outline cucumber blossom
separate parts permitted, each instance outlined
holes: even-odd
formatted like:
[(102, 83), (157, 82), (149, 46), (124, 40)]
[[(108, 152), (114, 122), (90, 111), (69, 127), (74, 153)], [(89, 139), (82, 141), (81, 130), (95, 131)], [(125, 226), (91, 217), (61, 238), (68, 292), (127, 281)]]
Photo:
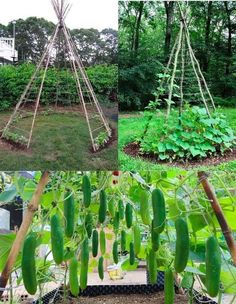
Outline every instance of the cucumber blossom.
[(52, 253), (55, 263), (58, 265), (62, 263), (64, 255), (64, 245), (63, 230), (62, 230), (59, 216), (56, 214), (54, 214), (51, 218), (51, 239)]
[(135, 255), (138, 255), (141, 249), (141, 234), (139, 226), (137, 224), (133, 227), (134, 241), (134, 251)]
[(216, 297), (219, 291), (220, 285), (221, 262), (221, 257), (220, 248), (217, 240), (214, 236), (210, 236), (207, 240), (206, 245), (206, 256), (205, 260), (206, 268), (206, 283), (207, 293), (212, 297)]
[(142, 220), (145, 225), (150, 225), (151, 221), (150, 214), (148, 198), (148, 194), (147, 191), (143, 190), (142, 190), (140, 194), (140, 213)]
[(130, 265), (133, 265), (135, 261), (135, 254), (134, 243), (132, 242), (130, 242), (130, 246), (129, 259)]
[(130, 228), (132, 226), (133, 216), (133, 209), (131, 204), (129, 203), (126, 204), (125, 215), (127, 228)]
[(164, 230), (165, 226), (166, 217), (165, 202), (164, 196), (161, 190), (159, 189), (154, 189), (152, 193), (152, 199), (153, 217), (153, 226), (156, 232), (160, 233)]
[(80, 275), (80, 286), (82, 290), (86, 288), (87, 286), (88, 271), (89, 255), (89, 251), (88, 240), (87, 238), (82, 242), (81, 247), (81, 252), (80, 257), (81, 262)]
[(175, 253), (174, 267), (177, 273), (181, 273), (185, 268), (187, 264), (189, 255), (189, 235), (187, 223), (183, 218), (180, 218), (175, 221), (176, 236), (176, 240)]
[(87, 234), (87, 235), (89, 239), (92, 235), (93, 225), (93, 218), (91, 213), (87, 213), (85, 217), (85, 227)]
[(92, 237), (92, 253), (93, 257), (96, 257), (98, 253), (98, 232), (95, 228), (95, 230), (93, 230)]
[(148, 257), (148, 267), (150, 282), (152, 284), (156, 284), (157, 280), (157, 268), (156, 253), (152, 248), (149, 252)]
[(119, 200), (118, 204), (119, 216), (120, 220), (123, 220), (125, 215), (125, 211), (123, 202), (121, 201), (123, 200)]
[(123, 229), (121, 232), (121, 250), (122, 252), (126, 251), (126, 233)]
[(74, 198), (72, 192), (68, 191), (67, 191), (65, 196), (64, 207), (65, 226), (65, 234), (67, 237), (71, 237), (73, 235), (74, 231), (74, 221), (75, 213)]
[(102, 255), (104, 255), (106, 252), (106, 236), (104, 230), (101, 230), (100, 233), (100, 250)]
[(90, 206), (91, 200), (91, 186), (89, 178), (87, 175), (84, 175), (82, 181), (83, 200), (84, 207), (87, 208)]
[(115, 216), (113, 220), (113, 228), (115, 233), (117, 234), (117, 233), (119, 229), (119, 215), (120, 217), (118, 210), (116, 213), (115, 211)]
[(76, 257), (74, 257), (70, 260), (69, 269), (69, 281), (70, 291), (73, 296), (77, 297), (79, 293), (79, 289), (78, 272), (78, 261)]
[(104, 278), (104, 265), (103, 267), (104, 259), (102, 255), (99, 259), (98, 264), (98, 271), (99, 277), (102, 281)]
[(107, 207), (106, 194), (104, 190), (101, 190), (100, 194), (100, 198), (99, 215), (99, 223), (104, 223), (106, 217)]
[(113, 256), (113, 260), (115, 264), (118, 264), (118, 242), (116, 239), (113, 244), (113, 251), (112, 249)]
[(174, 297), (175, 293), (174, 286), (174, 277), (173, 273), (171, 269), (167, 269), (165, 272), (164, 281), (164, 290), (165, 300), (165, 304), (173, 304), (174, 302)]
[(24, 242), (23, 248), (21, 265), (23, 282), (26, 290), (29, 294), (33, 295), (36, 293), (37, 289), (36, 269), (35, 260), (36, 240), (36, 234), (34, 233), (30, 233), (26, 238)]
[(151, 229), (151, 233), (152, 249), (156, 252), (158, 250), (159, 246), (159, 237), (160, 239), (159, 233), (156, 232), (153, 227), (153, 221), (152, 219)]

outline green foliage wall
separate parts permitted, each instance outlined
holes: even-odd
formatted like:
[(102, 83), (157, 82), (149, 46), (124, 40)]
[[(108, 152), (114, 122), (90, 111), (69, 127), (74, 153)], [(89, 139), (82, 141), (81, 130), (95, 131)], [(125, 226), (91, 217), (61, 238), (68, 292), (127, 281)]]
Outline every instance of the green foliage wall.
[[(17, 66), (4, 66), (0, 68), (0, 110), (7, 110), (16, 104), (29, 80), (35, 68), (35, 66), (31, 64), (24, 64)], [(87, 72), (93, 86), (94, 90), (98, 97), (100, 102), (116, 101), (117, 87), (117, 65), (107, 65), (98, 65), (87, 68)], [(69, 89), (71, 93), (70, 99), (72, 103), (75, 99), (76, 93), (76, 87), (72, 75), (68, 75), (64, 70), (58, 71), (52, 68), (50, 68), (47, 73), (47, 78), (46, 76), (42, 98), (42, 103), (54, 104), (55, 100), (57, 84), (57, 78), (63, 83), (60, 87), (61, 92), (65, 91)], [(66, 101), (61, 103), (66, 105)]]

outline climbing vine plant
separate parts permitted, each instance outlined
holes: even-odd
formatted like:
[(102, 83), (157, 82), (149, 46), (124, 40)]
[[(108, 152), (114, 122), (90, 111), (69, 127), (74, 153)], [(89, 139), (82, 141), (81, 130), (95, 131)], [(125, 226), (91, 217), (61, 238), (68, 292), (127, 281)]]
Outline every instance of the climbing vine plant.
[[(201, 286), (201, 293), (221, 298), (222, 293), (236, 294), (236, 271), (222, 231), (209, 201), (195, 173), (183, 172), (178, 176), (171, 172), (114, 172), (53, 172), (40, 201), (40, 207), (37, 211), (13, 270), (18, 272), (19, 278), (15, 285), (23, 283), (29, 294), (35, 294), (38, 289), (41, 293), (45, 283), (52, 281), (64, 283), (64, 296), (79, 296), (80, 291), (87, 287), (88, 273), (97, 268), (99, 278), (103, 281), (106, 270), (105, 265), (106, 260), (126, 271), (131, 271), (137, 268), (140, 261), (146, 261), (150, 284), (156, 284), (159, 272), (165, 272), (165, 296), (172, 304), (174, 300), (174, 283), (180, 288), (186, 289), (190, 299), (194, 298), (195, 281)], [(229, 226), (235, 232), (235, 189), (227, 189), (231, 185), (235, 187), (235, 176), (230, 174), (223, 176), (214, 174), (211, 179), (217, 189), (217, 197)], [(17, 174), (11, 177), (9, 184), (0, 194), (0, 201), (8, 203), (16, 196), (20, 196), (23, 201), (30, 201), (38, 183), (41, 173), (37, 172), (30, 178)], [(13, 242), (16, 236), (12, 233), (6, 236), (0, 235), (0, 270), (3, 269)]]

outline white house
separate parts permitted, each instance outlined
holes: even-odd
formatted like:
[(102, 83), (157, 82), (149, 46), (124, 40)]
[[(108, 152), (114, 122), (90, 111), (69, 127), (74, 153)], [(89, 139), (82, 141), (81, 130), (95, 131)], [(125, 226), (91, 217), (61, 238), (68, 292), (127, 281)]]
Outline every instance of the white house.
[(14, 38), (10, 38), (0, 37), (0, 65), (7, 64), (12, 64), (13, 62), (18, 60), (18, 53), (15, 49), (15, 40)]

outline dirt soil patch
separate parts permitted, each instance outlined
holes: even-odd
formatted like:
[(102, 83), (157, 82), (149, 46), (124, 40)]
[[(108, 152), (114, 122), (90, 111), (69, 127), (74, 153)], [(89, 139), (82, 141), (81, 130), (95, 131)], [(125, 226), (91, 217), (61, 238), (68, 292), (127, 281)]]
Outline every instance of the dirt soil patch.
[[(165, 304), (164, 297), (164, 292), (158, 292), (158, 293), (147, 295), (140, 294), (122, 295), (123, 294), (117, 295), (106, 295), (94, 297), (79, 297), (79, 301), (78, 299), (73, 299), (65, 301), (60, 301), (56, 303), (60, 304), (74, 304), (78, 303), (83, 304), (121, 304), (125, 303), (126, 304), (147, 304), (145, 303), (154, 304)], [(182, 295), (176, 294), (174, 303), (177, 304), (183, 304), (188, 303), (188, 298), (184, 295)]]
[(179, 161), (168, 162), (164, 161), (160, 161), (155, 154), (141, 153), (140, 151), (140, 147), (139, 143), (135, 142), (133, 142), (126, 145), (123, 150), (125, 153), (133, 157), (140, 157), (151, 162), (169, 165), (172, 166), (187, 168), (191, 167), (206, 166), (212, 166), (227, 162), (232, 160), (236, 160), (236, 148), (231, 151), (226, 152), (224, 156), (219, 155), (206, 158), (206, 159), (193, 160), (183, 161), (185, 160)]

